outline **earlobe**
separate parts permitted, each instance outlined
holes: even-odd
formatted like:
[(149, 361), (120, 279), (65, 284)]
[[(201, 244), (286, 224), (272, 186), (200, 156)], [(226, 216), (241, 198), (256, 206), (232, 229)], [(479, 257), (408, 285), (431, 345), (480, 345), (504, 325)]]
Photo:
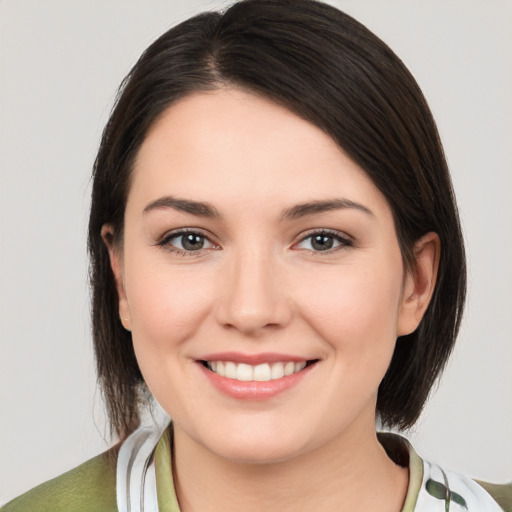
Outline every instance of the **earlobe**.
[(435, 232), (429, 232), (416, 242), (414, 248), (414, 255), (415, 259), (414, 266), (407, 274), (405, 281), (401, 307), (398, 320), (397, 332), (397, 336), (411, 334), (418, 326), (429, 304), (435, 288), (441, 248), (439, 237)]
[(108, 250), (111, 268), (114, 275), (118, 294), (119, 308), (119, 314), (120, 320), (124, 328), (129, 331), (131, 330), (131, 322), (128, 304), (125, 290), (123, 273), (122, 256), (121, 252), (114, 242), (114, 230), (112, 226), (108, 224), (102, 226), (101, 234), (102, 238)]

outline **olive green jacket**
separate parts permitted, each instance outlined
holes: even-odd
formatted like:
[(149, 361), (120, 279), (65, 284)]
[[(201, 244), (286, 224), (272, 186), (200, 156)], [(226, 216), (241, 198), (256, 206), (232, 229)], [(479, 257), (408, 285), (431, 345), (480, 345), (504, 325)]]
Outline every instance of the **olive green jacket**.
[[(399, 464), (409, 461), (410, 479), (408, 491), (402, 512), (458, 511), (483, 512), (498, 510), (512, 512), (512, 484), (496, 485), (473, 481), (444, 471), (437, 466), (424, 462), (403, 438), (395, 435), (385, 434), (378, 437), (391, 457)], [(116, 466), (119, 447), (114, 448), (88, 461), (65, 474), (43, 484), (15, 499), (0, 509), (1, 512), (113, 512), (118, 511), (116, 496)], [(157, 444), (154, 457), (159, 512), (180, 512), (173, 484), (171, 462), (171, 435), (168, 429)], [(404, 446), (408, 452), (408, 458), (406, 451), (404, 459)], [(478, 494), (484, 501), (478, 501)]]

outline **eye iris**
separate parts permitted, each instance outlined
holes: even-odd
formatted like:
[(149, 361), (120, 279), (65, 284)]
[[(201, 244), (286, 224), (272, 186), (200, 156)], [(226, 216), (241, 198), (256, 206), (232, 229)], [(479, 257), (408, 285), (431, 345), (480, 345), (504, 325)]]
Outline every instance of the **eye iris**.
[(185, 250), (193, 251), (201, 249), (204, 245), (204, 237), (196, 234), (192, 234), (182, 235), (182, 245)]
[(323, 235), (319, 234), (321, 235), (316, 235), (312, 237), (312, 247), (316, 250), (320, 251), (324, 251), (332, 248), (334, 243), (333, 237), (329, 235)]

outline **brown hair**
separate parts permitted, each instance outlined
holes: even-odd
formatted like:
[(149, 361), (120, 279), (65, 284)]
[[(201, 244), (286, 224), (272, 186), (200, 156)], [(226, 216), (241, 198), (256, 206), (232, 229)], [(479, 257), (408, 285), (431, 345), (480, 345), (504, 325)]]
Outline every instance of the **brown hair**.
[(442, 242), (437, 285), (426, 313), (416, 332), (398, 339), (390, 366), (379, 388), (377, 411), (384, 425), (406, 428), (414, 424), (453, 347), (460, 323), (465, 297), (466, 278), (464, 248), (450, 177), (435, 123), (422, 93), (414, 79), (399, 58), (377, 37), (357, 21), (331, 6), (312, 0), (246, 0), (233, 5), (223, 13), (205, 13), (192, 18), (166, 32), (145, 51), (123, 82), (113, 111), (103, 134), (95, 165), (89, 230), (90, 276), (92, 287), (92, 322), (98, 377), (103, 390), (112, 429), (122, 438), (137, 426), (139, 419), (139, 401), (145, 386), (134, 353), (130, 333), (124, 330), (119, 319), (117, 293), (107, 251), (100, 234), (102, 226), (108, 223), (113, 227), (115, 244), (122, 241), (124, 213), (134, 159), (149, 129), (167, 107), (189, 93), (234, 85), (267, 97), (321, 128), (334, 139), (371, 178), (390, 203), (404, 262), (408, 268), (414, 265), (413, 249), (415, 241), (431, 230), (436, 232)]

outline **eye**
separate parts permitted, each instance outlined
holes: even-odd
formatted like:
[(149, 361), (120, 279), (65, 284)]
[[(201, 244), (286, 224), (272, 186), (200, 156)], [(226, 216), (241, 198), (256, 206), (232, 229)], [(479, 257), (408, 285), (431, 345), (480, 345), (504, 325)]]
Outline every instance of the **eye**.
[(157, 244), (158, 246), (166, 248), (174, 252), (185, 255), (198, 252), (209, 249), (215, 249), (219, 247), (211, 242), (208, 237), (201, 233), (196, 231), (182, 230), (182, 231), (171, 233), (164, 236)]
[(325, 252), (334, 251), (342, 247), (348, 247), (353, 246), (353, 242), (348, 238), (336, 232), (322, 230), (322, 231), (313, 232), (302, 238), (299, 243), (294, 246), (294, 249), (303, 249), (316, 252)]

